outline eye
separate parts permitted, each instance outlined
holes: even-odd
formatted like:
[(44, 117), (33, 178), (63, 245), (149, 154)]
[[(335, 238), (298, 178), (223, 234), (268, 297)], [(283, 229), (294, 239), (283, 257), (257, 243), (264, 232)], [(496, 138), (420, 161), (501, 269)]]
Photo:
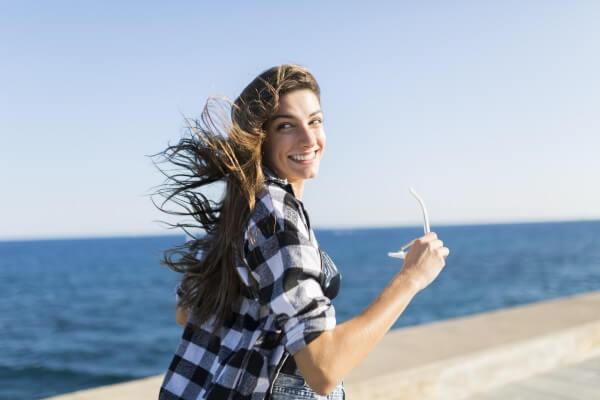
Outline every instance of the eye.
[(322, 122), (322, 119), (318, 118), (316, 119), (312, 121), (311, 120), (311, 124), (319, 125), (322, 124), (323, 120)]
[(286, 122), (285, 122), (283, 123), (282, 123), (277, 126), (277, 130), (280, 130), (286, 128), (287, 126), (291, 126), (292, 125)]

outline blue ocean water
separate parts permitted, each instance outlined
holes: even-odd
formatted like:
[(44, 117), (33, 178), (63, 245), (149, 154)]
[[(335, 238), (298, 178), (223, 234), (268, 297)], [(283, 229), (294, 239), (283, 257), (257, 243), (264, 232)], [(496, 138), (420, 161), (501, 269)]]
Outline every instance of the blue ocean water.
[[(164, 372), (176, 347), (182, 330), (174, 321), (174, 286), (179, 276), (159, 263), (163, 251), (186, 240), (183, 236), (0, 242), (0, 399), (35, 399), (85, 388), (124, 381)], [(444, 269), (436, 281), (416, 296), (394, 327), (413, 325), (600, 289), (600, 221), (454, 226), (442, 226), (432, 228), (451, 250)], [(396, 250), (403, 244), (422, 234), (422, 227), (344, 230), (316, 230), (317, 239), (335, 261), (343, 276), (341, 292), (334, 302), (339, 323), (359, 313), (369, 304), (401, 268), (402, 260), (387, 258), (387, 252)]]

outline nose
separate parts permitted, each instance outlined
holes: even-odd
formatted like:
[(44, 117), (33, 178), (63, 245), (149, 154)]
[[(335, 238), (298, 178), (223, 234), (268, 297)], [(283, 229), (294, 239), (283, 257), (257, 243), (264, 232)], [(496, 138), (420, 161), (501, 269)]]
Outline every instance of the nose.
[(317, 144), (317, 136), (315, 131), (311, 127), (306, 125), (302, 125), (302, 129), (300, 130), (300, 134), (301, 138), (300, 139), (303, 146), (303, 147), (307, 148), (311, 148), (316, 146)]

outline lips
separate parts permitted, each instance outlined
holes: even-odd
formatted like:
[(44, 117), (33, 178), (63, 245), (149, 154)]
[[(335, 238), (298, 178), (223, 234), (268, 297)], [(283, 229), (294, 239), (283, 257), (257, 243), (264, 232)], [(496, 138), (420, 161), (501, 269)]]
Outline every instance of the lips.
[(299, 155), (295, 155), (289, 156), (289, 158), (295, 161), (310, 161), (315, 159), (316, 157), (316, 151), (311, 152)]
[(295, 161), (310, 161), (315, 159), (318, 149), (316, 149), (309, 152), (294, 154), (287, 157)]

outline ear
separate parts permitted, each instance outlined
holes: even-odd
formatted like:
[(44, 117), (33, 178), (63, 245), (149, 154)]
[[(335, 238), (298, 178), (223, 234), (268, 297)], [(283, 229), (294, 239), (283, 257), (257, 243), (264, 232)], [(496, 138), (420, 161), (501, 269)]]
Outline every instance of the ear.
[(265, 138), (261, 146), (260, 153), (261, 151), (261, 156), (264, 162), (265, 151), (265, 147), (267, 143), (267, 138)]
[(264, 152), (265, 146), (269, 144), (270, 142), (270, 136), (266, 130), (264, 131), (265, 135), (264, 138), (262, 141), (261, 148), (261, 152)]

